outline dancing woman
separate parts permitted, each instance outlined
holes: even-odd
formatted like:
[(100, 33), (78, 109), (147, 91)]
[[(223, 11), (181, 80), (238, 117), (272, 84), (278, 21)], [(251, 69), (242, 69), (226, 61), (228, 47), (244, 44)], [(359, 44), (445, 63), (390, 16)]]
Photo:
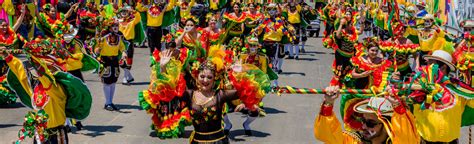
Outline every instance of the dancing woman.
[[(156, 91), (153, 94), (139, 95), (139, 100), (142, 107), (153, 114), (152, 120), (155, 127), (161, 125), (160, 120), (164, 118), (152, 112), (162, 108), (157, 105), (162, 101), (176, 98), (186, 103), (194, 130), (190, 138), (190, 142), (194, 144), (203, 143), (208, 143), (221, 144), (230, 143), (222, 128), (222, 116), (224, 108), (224, 103), (240, 98), (249, 109), (255, 110), (254, 105), (258, 103), (269, 88), (269, 84), (268, 77), (262, 76), (263, 73), (254, 66), (248, 65), (237, 65), (233, 67), (233, 70), (229, 71), (229, 78), (234, 88), (231, 90), (224, 90), (220, 88), (224, 78), (222, 74), (226, 72), (223, 59), (226, 54), (217, 46), (213, 46), (209, 51), (209, 57), (202, 62), (195, 62), (192, 67), (192, 74), (197, 87), (196, 89), (186, 89), (184, 75), (181, 71), (183, 63), (172, 56), (172, 52), (161, 55), (160, 62), (160, 71), (157, 75), (158, 80), (154, 81), (153, 87), (150, 87)], [(252, 80), (247, 76), (256, 76), (257, 79)], [(244, 93), (246, 91), (251, 93)]]

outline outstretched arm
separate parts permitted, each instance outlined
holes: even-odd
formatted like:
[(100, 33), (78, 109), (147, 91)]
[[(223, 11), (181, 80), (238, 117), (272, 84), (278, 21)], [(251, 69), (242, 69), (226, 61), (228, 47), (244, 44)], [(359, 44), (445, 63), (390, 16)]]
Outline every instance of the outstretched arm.
[(65, 15), (65, 18), (69, 18), (72, 14), (72, 12), (77, 11), (77, 9), (80, 3), (77, 3), (73, 5)]
[(26, 5), (22, 5), (21, 12), (21, 14), (17, 21), (13, 27), (13, 30), (16, 31), (17, 31), (19, 27), (23, 21), (24, 17), (25, 17), (26, 9)]

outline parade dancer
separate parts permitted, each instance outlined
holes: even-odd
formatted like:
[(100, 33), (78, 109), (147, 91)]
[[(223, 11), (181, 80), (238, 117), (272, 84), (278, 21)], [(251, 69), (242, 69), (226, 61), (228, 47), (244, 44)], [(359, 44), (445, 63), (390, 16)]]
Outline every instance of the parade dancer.
[(426, 62), (421, 58), (424, 56), (429, 54), (435, 50), (438, 50), (434, 47), (439, 48), (446, 43), (445, 37), (445, 33), (440, 27), (436, 25), (434, 17), (432, 14), (426, 14), (423, 18), (424, 21), (422, 30), (418, 30), (417, 34), (419, 39), (420, 49), (421, 50), (417, 56), (415, 60), (416, 64), (416, 68), (426, 65)]
[[(186, 104), (187, 109), (190, 111), (188, 117), (190, 117), (194, 130), (190, 137), (190, 144), (206, 143), (227, 144), (229, 141), (222, 128), (222, 122), (224, 103), (240, 98), (247, 108), (252, 111), (256, 110), (254, 106), (259, 102), (265, 93), (265, 90), (270, 90), (268, 78), (260, 77), (264, 73), (252, 66), (244, 65), (234, 65), (231, 71), (226, 71), (224, 60), (225, 53), (220, 46), (212, 46), (209, 51), (208, 57), (201, 62), (194, 62), (192, 68), (192, 74), (195, 81), (196, 89), (186, 89), (185, 80), (181, 72), (183, 63), (179, 60), (173, 58), (171, 52), (161, 55), (160, 62), (161, 70), (157, 75), (158, 80), (154, 84), (155, 87), (150, 87), (156, 91), (147, 95), (139, 96), (140, 103), (143, 108), (149, 112), (157, 111), (158, 107), (156, 107), (164, 98), (169, 99), (181, 98)], [(233, 88), (230, 90), (223, 90), (218, 88), (224, 78), (226, 72)], [(161, 125), (159, 122), (162, 117), (153, 112), (153, 118), (152, 116), (154, 126)], [(169, 80), (177, 82), (173, 84), (165, 83)], [(259, 77), (258, 79), (249, 79), (248, 76)], [(245, 89), (247, 92), (252, 91), (249, 93), (243, 93)], [(163, 78), (167, 78), (166, 82)]]
[(111, 32), (100, 39), (98, 45), (95, 49), (95, 53), (99, 54), (99, 59), (103, 66), (100, 71), (100, 75), (103, 86), (104, 93), (106, 101), (105, 102), (104, 109), (111, 111), (116, 111), (120, 110), (113, 104), (113, 98), (115, 93), (115, 89), (116, 83), (120, 74), (119, 65), (120, 56), (125, 57), (127, 56), (125, 43), (122, 36), (118, 34), (119, 32), (119, 26), (118, 22), (112, 22), (110, 29)]
[(463, 28), (464, 32), (461, 42), (458, 45), (453, 55), (454, 58), (456, 63), (456, 67), (460, 70), (460, 79), (461, 79), (466, 83), (474, 87), (474, 20), (464, 20), (459, 26)]
[(244, 36), (248, 36), (251, 34), (251, 30), (257, 27), (264, 18), (264, 14), (260, 13), (258, 9), (259, 8), (257, 4), (255, 3), (248, 3), (248, 11), (245, 12), (245, 14), (247, 17), (245, 24)]
[[(293, 27), (294, 31), (294, 33), (296, 37), (291, 44), (292, 45), (288, 44), (289, 56), (288, 58), (291, 59), (299, 59), (299, 53), (300, 49), (299, 48), (299, 44), (301, 36), (301, 27), (302, 17), (300, 14), (302, 10), (301, 6), (294, 3), (290, 3), (287, 8), (285, 5), (284, 13), (285, 12), (286, 12), (288, 16), (287, 15), (288, 19), (286, 21)], [(290, 10), (285, 10), (288, 8)]]
[(131, 69), (133, 61), (134, 50), (134, 46), (135, 42), (139, 43), (143, 43), (145, 37), (144, 36), (144, 31), (140, 29), (137, 29), (140, 31), (135, 31), (136, 27), (137, 27), (141, 28), (140, 21), (141, 21), (141, 17), (139, 12), (136, 12), (129, 7), (126, 7), (119, 10), (120, 20), (119, 26), (119, 30), (123, 35), (123, 37), (126, 43), (128, 43), (128, 47), (126, 50), (127, 55), (120, 60), (120, 65), (124, 71), (124, 77), (122, 83), (122, 84), (126, 85), (130, 85), (130, 83), (134, 81), (134, 79), (131, 73)]
[(354, 108), (354, 112), (362, 115), (361, 121), (362, 123), (361, 129), (353, 130), (344, 130), (334, 113), (333, 108), (334, 101), (339, 97), (339, 86), (331, 86), (326, 88), (327, 94), (325, 94), (324, 101), (322, 105), (318, 116), (316, 117), (314, 125), (314, 134), (317, 139), (330, 144), (346, 144), (379, 143), (391, 143), (395, 144), (412, 143), (420, 143), (420, 136), (417, 132), (414, 123), (415, 118), (410, 111), (406, 109), (402, 102), (397, 101), (394, 97), (390, 97), (386, 99), (384, 98), (371, 97), (371, 98), (355, 104)]
[(209, 15), (207, 19), (208, 25), (208, 27), (204, 28), (202, 32), (201, 38), (204, 43), (204, 47), (207, 51), (209, 48), (210, 47), (222, 43), (222, 39), (221, 35), (225, 32), (224, 31), (217, 27), (217, 20), (218, 20), (216, 16), (218, 14), (207, 14)]
[[(43, 32), (44, 36), (50, 38), (61, 38), (65, 32), (64, 30), (68, 29), (69, 28), (69, 24), (67, 20), (65, 20), (71, 16), (73, 12), (77, 11), (77, 9), (79, 5), (79, 3), (77, 3), (70, 7), (72, 8), (65, 14), (59, 13), (56, 10), (55, 6), (48, 4), (43, 5), (43, 12), (39, 12), (37, 8), (36, 11), (36, 25), (41, 32)], [(35, 6), (37, 6), (37, 1), (35, 0)]]
[[(11, 88), (16, 92), (22, 103), (26, 106), (35, 109), (30, 113), (37, 114), (39, 110), (45, 112), (48, 116), (46, 125), (37, 125), (33, 128), (35, 132), (35, 143), (51, 143), (68, 144), (67, 130), (64, 126), (66, 118), (81, 119), (86, 118), (89, 114), (92, 102), (91, 94), (88, 88), (81, 80), (70, 74), (61, 71), (60, 67), (57, 63), (53, 61), (55, 56), (49, 54), (58, 52), (59, 41), (48, 39), (42, 40), (35, 40), (25, 44), (25, 50), (28, 56), (28, 60), (24, 62), (12, 55), (5, 54), (5, 47), (1, 48), (6, 62), (10, 69), (7, 78)], [(23, 130), (31, 131), (32, 129), (27, 127), (25, 124)], [(25, 138), (25, 135), (19, 135), (21, 141)], [(44, 131), (36, 131), (43, 128)], [(44, 137), (46, 132), (47, 137)], [(32, 123), (27, 121), (26, 123)]]
[[(239, 55), (240, 63), (245, 64), (249, 64), (257, 66), (261, 70), (265, 73), (269, 75), (270, 80), (276, 79), (276, 75), (268, 66), (268, 59), (265, 55), (261, 53), (260, 48), (261, 47), (256, 37), (248, 37), (246, 40), (246, 48), (247, 52)], [(228, 112), (224, 117), (224, 124), (225, 122), (224, 133), (228, 136), (231, 128), (232, 128), (232, 124), (228, 117), (228, 113), (237, 112), (241, 112), (247, 115), (246, 119), (243, 124), (244, 130), (247, 137), (252, 135), (250, 124), (255, 120), (256, 120), (260, 113), (265, 113), (263, 110), (259, 109), (259, 111), (250, 111), (246, 109), (243, 103), (239, 100), (235, 100), (226, 104), (229, 108)]]
[[(308, 5), (305, 3), (303, 3), (302, 18), (306, 23), (310, 23), (311, 21), (316, 19), (318, 18), (317, 14), (318, 14), (316, 10), (312, 8)], [(304, 53), (305, 51), (305, 46), (307, 39), (308, 41), (307, 34), (307, 28), (306, 26), (302, 26), (301, 29), (301, 49), (300, 51)], [(316, 32), (319, 33), (319, 31)]]
[(224, 20), (223, 21), (224, 26), (222, 27), (225, 29), (226, 33), (226, 37), (224, 43), (225, 44), (229, 44), (229, 43), (234, 37), (238, 37), (242, 38), (242, 34), (243, 34), (245, 28), (244, 24), (246, 20), (246, 13), (241, 11), (241, 4), (238, 2), (233, 2), (232, 4), (233, 12), (231, 13), (225, 13), (223, 16)]
[[(0, 46), (4, 47), (9, 50), (16, 51), (14, 50), (18, 50), (23, 46), (19, 46), (20, 44), (20, 39), (16, 32), (19, 28), (25, 17), (26, 7), (26, 5), (21, 5), (21, 14), (20, 16), (14, 25), (13, 28), (9, 26), (8, 25), (7, 21), (4, 19), (0, 19)], [(6, 75), (8, 71), (8, 67), (6, 61), (4, 60), (0, 60), (0, 76), (1, 74), (0, 81), (1, 82), (0, 89), (0, 105), (10, 104), (15, 102), (16, 101), (16, 97), (14, 92), (9, 88), (6, 79)]]
[(137, 2), (137, 11), (142, 12), (147, 12), (147, 30), (148, 46), (150, 49), (150, 55), (154, 52), (154, 48), (155, 49), (161, 50), (161, 41), (163, 33), (162, 27), (164, 14), (169, 11), (171, 11), (174, 6), (176, 1), (174, 0), (169, 0), (171, 1), (163, 6), (158, 5), (154, 0), (151, 5), (146, 6), (141, 3), (142, 2)]
[[(265, 19), (262, 24), (253, 31), (256, 35), (263, 35), (263, 46), (266, 50), (266, 54), (272, 64), (271, 68), (281, 74), (282, 70), (283, 58), (285, 55), (283, 46), (279, 46), (279, 42), (283, 42), (283, 37), (287, 37), (291, 43), (291, 37), (282, 19), (276, 17), (278, 13), (278, 8), (276, 4), (270, 3), (266, 8), (267, 15)], [(278, 80), (274, 80), (273, 86), (278, 86)]]

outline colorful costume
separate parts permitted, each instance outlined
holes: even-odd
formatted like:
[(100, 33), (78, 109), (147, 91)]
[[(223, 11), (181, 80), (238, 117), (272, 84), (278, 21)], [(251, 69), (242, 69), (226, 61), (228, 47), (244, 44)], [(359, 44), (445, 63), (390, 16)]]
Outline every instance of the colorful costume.
[[(215, 95), (210, 98), (209, 105), (204, 106), (195, 103), (195, 94), (198, 90), (186, 90), (184, 77), (181, 71), (183, 67), (182, 58), (183, 54), (177, 58), (171, 58), (170, 62), (166, 64), (166, 71), (155, 71), (152, 75), (153, 82), (148, 91), (141, 92), (138, 98), (142, 107), (148, 112), (153, 114), (152, 118), (155, 130), (160, 134), (170, 134), (161, 136), (173, 137), (183, 124), (193, 122), (194, 130), (190, 138), (190, 143), (228, 143), (228, 139), (224, 134), (221, 123), (224, 108), (223, 103), (239, 98), (250, 108), (254, 105), (258, 103), (265, 94), (265, 90), (269, 90), (269, 86), (268, 77), (257, 77), (260, 79), (252, 79), (264, 73), (254, 67), (250, 66), (244, 66), (249, 71), (241, 72), (229, 72), (229, 78), (233, 85), (235, 90), (215, 90)], [(215, 70), (215, 77), (219, 80), (223, 80), (222, 74), (224, 65), (224, 60), (225, 52), (218, 46), (212, 46), (209, 51), (209, 58), (202, 64), (194, 62), (192, 74), (195, 79), (199, 72), (198, 68), (206, 67)], [(163, 103), (172, 102), (178, 100), (186, 107), (176, 107), (168, 111), (168, 115), (164, 116), (160, 114), (164, 110), (163, 107), (158, 107)], [(244, 90), (251, 93), (243, 93)]]

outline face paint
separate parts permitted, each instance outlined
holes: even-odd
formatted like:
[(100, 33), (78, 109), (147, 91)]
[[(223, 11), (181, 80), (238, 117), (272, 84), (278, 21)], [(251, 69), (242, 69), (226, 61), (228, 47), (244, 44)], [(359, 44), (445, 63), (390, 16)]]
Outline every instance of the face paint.
[(253, 47), (250, 47), (250, 53), (256, 53), (257, 52), (257, 48), (255, 46), (251, 46)]
[(114, 26), (113, 25), (112, 30), (114, 33), (118, 33), (119, 29), (119, 27), (118, 26)]
[(276, 14), (276, 10), (271, 10), (268, 12), (270, 16), (275, 16)]
[(424, 23), (425, 28), (428, 28), (432, 26), (432, 22), (430, 21), (428, 21)]

